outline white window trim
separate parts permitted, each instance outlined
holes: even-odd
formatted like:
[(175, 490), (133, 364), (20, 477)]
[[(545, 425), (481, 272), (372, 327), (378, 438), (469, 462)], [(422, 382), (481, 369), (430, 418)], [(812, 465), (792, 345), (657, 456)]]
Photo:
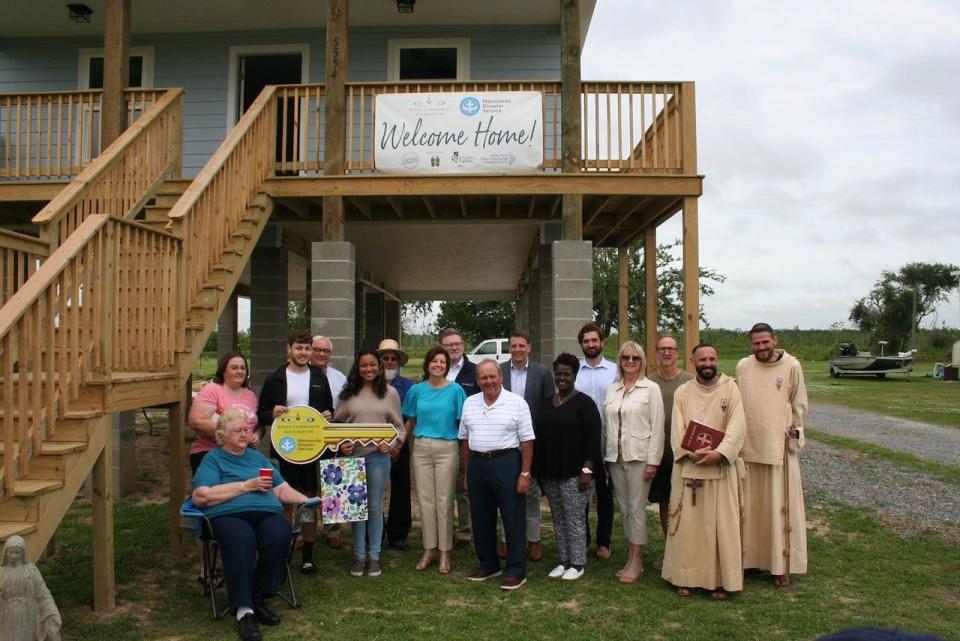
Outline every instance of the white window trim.
[[(310, 45), (306, 43), (296, 43), (295, 44), (251, 45), (230, 46), (228, 50), (227, 120), (225, 129), (229, 132), (235, 126), (239, 117), (237, 101), (239, 65), (239, 58), (244, 55), (255, 54), (261, 55), (280, 54), (301, 54), (301, 84), (309, 84), (309, 63)], [(306, 127), (302, 127), (302, 135), (306, 136)]]
[(417, 48), (457, 48), (457, 76), (456, 81), (464, 81), (469, 80), (470, 60), (470, 38), (425, 38), (421, 39), (388, 39), (388, 81), (400, 81), (400, 49)]
[[(155, 47), (129, 47), (129, 57), (138, 56), (143, 58), (142, 79), (141, 88), (153, 88), (154, 80)], [(79, 54), (78, 90), (88, 90), (90, 81), (89, 74), (90, 60), (97, 57), (104, 58), (104, 48), (80, 48)]]

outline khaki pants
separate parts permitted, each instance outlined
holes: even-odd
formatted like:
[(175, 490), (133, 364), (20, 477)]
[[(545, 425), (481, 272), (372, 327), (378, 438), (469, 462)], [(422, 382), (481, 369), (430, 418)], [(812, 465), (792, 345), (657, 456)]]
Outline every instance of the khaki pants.
[(453, 506), (459, 468), (459, 445), (457, 440), (445, 440), (420, 437), (415, 439), (411, 453), (411, 460), (421, 515), (423, 543), (425, 549), (433, 549), (438, 547), (442, 551), (450, 551), (453, 546)]
[(609, 474), (613, 482), (615, 496), (622, 515), (625, 533), (629, 543), (643, 545), (647, 540), (647, 534), (645, 514), (650, 481), (644, 479), (647, 462), (639, 461), (623, 461), (621, 457), (616, 463), (607, 463)]

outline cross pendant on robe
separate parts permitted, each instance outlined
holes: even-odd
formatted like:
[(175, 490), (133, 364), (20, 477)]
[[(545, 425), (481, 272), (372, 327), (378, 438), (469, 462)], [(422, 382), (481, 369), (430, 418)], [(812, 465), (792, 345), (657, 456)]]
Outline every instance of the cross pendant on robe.
[(691, 502), (692, 506), (696, 506), (696, 493), (697, 489), (703, 486), (703, 481), (698, 479), (694, 480), (686, 481), (685, 486), (691, 488)]

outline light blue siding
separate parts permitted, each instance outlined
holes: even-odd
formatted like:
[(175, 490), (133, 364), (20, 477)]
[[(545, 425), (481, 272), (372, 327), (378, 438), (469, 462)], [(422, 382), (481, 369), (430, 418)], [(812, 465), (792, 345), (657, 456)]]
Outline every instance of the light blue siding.
[[(324, 74), (324, 32), (321, 28), (254, 32), (226, 32), (134, 35), (131, 45), (155, 47), (154, 87), (183, 87), (186, 91), (184, 106), (184, 147), (183, 170), (185, 176), (194, 176), (226, 136), (229, 47), (236, 46), (291, 44), (309, 44), (309, 82), (322, 83)], [(355, 28), (349, 32), (349, 81), (386, 81), (388, 41), (394, 38), (467, 38), (470, 43), (470, 80), (557, 80), (560, 74), (559, 26), (463, 27), (449, 26), (411, 29)], [(78, 88), (79, 49), (102, 47), (102, 40), (69, 38), (7, 40), (0, 44), (0, 92), (73, 90)]]

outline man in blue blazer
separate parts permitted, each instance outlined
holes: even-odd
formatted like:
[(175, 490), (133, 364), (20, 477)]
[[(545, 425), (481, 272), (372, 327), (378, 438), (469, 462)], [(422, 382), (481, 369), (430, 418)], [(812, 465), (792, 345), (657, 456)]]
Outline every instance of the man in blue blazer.
[[(530, 359), (531, 347), (529, 333), (521, 329), (513, 329), (509, 337), (510, 361), (500, 364), (504, 388), (516, 394), (523, 396), (529, 406), (535, 431), (538, 427), (541, 412), (544, 404), (549, 402), (555, 392), (554, 380), (550, 370), (545, 366)], [(538, 561), (543, 557), (540, 541), (540, 519), (541, 493), (537, 483), (533, 482), (527, 494), (526, 513), (526, 527), (528, 546), (528, 556), (531, 561)]]

